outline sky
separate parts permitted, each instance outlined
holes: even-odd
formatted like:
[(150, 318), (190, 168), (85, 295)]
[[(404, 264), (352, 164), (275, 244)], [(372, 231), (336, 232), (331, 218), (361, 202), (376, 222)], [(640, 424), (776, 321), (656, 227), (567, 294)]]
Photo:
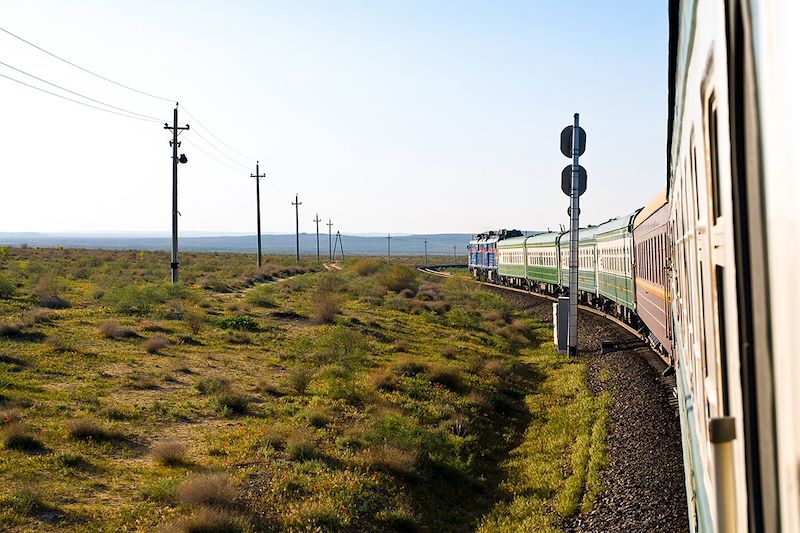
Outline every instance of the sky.
[[(78, 93), (158, 120), (148, 121), (118, 116), (66, 101), (0, 77), (0, 232), (170, 232), (172, 164), (169, 131), (162, 129), (179, 100), (179, 123), (191, 125), (180, 141), (189, 163), (179, 166), (180, 232), (255, 233), (255, 158), (267, 176), (262, 182), (262, 232), (294, 232), (294, 194), (300, 194), (300, 231), (313, 232), (315, 214), (344, 233), (472, 233), (501, 228), (541, 230), (568, 224), (568, 199), (560, 190), (560, 170), (570, 162), (559, 151), (559, 133), (577, 111), (587, 135), (587, 150), (581, 161), (588, 174), (588, 188), (581, 200), (581, 225), (598, 223), (645, 205), (666, 183), (667, 1), (354, 1), (302, 1), (96, 0), (4, 0), (0, 5), (0, 27), (95, 73), (166, 100), (145, 96), (91, 76), (0, 32), (0, 61)], [(0, 64), (0, 74), (73, 98), (79, 99)]]

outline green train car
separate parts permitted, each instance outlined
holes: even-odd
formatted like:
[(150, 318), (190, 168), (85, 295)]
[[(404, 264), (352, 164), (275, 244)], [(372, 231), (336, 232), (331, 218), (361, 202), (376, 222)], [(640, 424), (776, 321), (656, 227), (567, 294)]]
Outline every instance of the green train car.
[[(597, 297), (596, 238), (598, 226), (579, 229), (579, 248), (578, 285), (580, 293), (580, 299), (588, 303), (593, 302)], [(569, 286), (569, 233), (565, 232), (562, 236), (559, 243), (560, 265), (560, 286), (565, 288)]]
[[(639, 209), (632, 214), (611, 220), (599, 225), (581, 229), (579, 233), (579, 265), (578, 276), (579, 298), (586, 303), (605, 309), (627, 319), (633, 319), (635, 311), (635, 288), (633, 276), (633, 222)], [(527, 237), (519, 236), (500, 240), (497, 244), (498, 256), (498, 276), (500, 284), (556, 295), (568, 294), (569, 280), (569, 232), (546, 232)]]

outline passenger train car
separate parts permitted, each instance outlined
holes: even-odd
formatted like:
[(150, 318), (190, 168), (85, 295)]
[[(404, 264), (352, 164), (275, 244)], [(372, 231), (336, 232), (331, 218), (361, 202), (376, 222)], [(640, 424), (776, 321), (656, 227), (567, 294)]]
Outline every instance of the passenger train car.
[[(634, 213), (579, 231), (579, 300), (616, 315), (637, 328), (676, 370), (690, 528), (692, 532), (800, 531), (800, 418), (796, 413), (800, 400), (800, 354), (793, 333), (800, 328), (800, 164), (800, 96), (800, 1), (670, 0), (669, 91), (667, 188)], [(553, 295), (567, 293), (568, 233), (549, 232), (526, 237), (517, 232), (483, 234), (470, 243), (469, 267), (476, 278)]]

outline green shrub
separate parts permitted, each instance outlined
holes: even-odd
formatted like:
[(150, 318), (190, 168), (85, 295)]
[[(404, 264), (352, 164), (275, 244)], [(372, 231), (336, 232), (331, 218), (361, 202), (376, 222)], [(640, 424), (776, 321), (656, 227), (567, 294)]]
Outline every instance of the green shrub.
[(276, 299), (277, 292), (274, 285), (270, 284), (261, 284), (249, 289), (246, 293), (245, 299), (249, 303), (260, 307), (269, 308), (277, 306)]
[(0, 299), (8, 299), (13, 297), (16, 293), (16, 287), (14, 283), (4, 275), (0, 274)]
[(410, 266), (398, 264), (395, 264), (388, 267), (383, 273), (381, 277), (381, 282), (390, 290), (398, 293), (406, 289), (415, 292), (417, 287), (417, 271)]
[(228, 317), (220, 320), (219, 324), (223, 329), (227, 329), (243, 331), (257, 331), (259, 328), (258, 322), (252, 317), (248, 315), (240, 315), (242, 316)]
[(220, 377), (201, 377), (196, 381), (194, 386), (197, 391), (204, 395), (211, 394), (215, 394), (219, 392), (225, 391), (230, 389), (230, 383), (226, 378)]

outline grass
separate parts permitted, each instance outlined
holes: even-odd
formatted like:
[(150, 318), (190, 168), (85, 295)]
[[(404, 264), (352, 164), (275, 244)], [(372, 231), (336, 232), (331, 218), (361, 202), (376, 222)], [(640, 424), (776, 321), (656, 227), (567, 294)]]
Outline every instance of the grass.
[[(335, 530), (366, 531), (515, 530), (507, 524), (538, 524), (528, 530), (556, 529), (562, 512), (589, 507), (600, 486), (607, 427), (603, 401), (587, 394), (582, 361), (559, 358), (548, 341), (549, 329), (464, 280), (426, 279), (410, 268), (418, 259), (393, 258), (393, 266), (375, 257), (348, 261), (340, 273), (320, 273), (311, 258), (298, 267), (292, 258), (268, 257), (262, 270), (252, 267), (252, 256), (233, 254), (182, 254), (181, 285), (169, 285), (169, 255), (162, 252), (12, 249), (0, 259), (0, 278), (10, 280), (13, 289), (0, 298), (1, 321), (17, 329), (0, 340), (0, 434), (33, 436), (38, 447), (4, 450), (0, 471), (0, 530), (58, 531), (72, 527), (95, 531), (148, 530), (206, 531)], [(46, 521), (38, 510), (28, 515), (15, 492), (34, 479), (49, 508), (69, 519)], [(71, 305), (62, 308), (42, 309), (36, 290), (42, 278), (50, 278), (43, 286)], [(328, 318), (315, 315), (323, 294), (337, 305)], [(141, 344), (157, 336), (169, 343), (150, 353)]]

